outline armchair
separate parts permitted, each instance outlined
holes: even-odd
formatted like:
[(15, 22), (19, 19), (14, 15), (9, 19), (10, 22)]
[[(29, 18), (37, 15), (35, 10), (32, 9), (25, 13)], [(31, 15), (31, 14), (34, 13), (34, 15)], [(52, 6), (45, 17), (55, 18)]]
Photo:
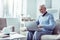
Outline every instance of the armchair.
[(41, 40), (45, 40), (43, 39), (48, 40), (54, 40), (55, 39), (56, 40), (58, 36), (60, 33), (60, 20), (57, 20), (56, 22), (56, 26), (53, 31), (52, 35), (43, 35), (41, 36)]
[[(5, 30), (6, 29), (10, 27), (10, 26), (8, 27), (7, 28), (7, 23), (6, 18), (0, 18), (0, 32), (4, 32)], [(14, 26), (11, 26), (11, 27), (11, 31), (14, 32)], [(8, 30), (7, 29), (7, 31), (8, 31)]]
[(6, 19), (4, 18), (0, 18), (0, 30), (1, 30), (5, 27), (7, 27)]

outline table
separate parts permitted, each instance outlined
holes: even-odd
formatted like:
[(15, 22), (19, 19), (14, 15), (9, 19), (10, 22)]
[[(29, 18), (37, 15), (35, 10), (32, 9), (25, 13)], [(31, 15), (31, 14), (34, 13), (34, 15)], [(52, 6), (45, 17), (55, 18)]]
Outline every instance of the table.
[(0, 40), (26, 40), (26, 36), (25, 36), (21, 34), (15, 33), (17, 34), (11, 34), (10, 37), (2, 38), (0, 38)]

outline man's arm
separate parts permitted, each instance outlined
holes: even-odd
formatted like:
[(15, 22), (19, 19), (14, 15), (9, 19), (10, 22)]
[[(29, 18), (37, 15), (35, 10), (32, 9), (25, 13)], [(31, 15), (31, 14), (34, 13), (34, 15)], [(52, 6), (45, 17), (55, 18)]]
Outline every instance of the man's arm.
[(39, 25), (39, 16), (36, 21), (37, 25)]
[(47, 25), (48, 24), (42, 25), (40, 25), (42, 28), (49, 29), (53, 30), (55, 28), (55, 24), (56, 24), (52, 15), (50, 15), (49, 20), (49, 24)]

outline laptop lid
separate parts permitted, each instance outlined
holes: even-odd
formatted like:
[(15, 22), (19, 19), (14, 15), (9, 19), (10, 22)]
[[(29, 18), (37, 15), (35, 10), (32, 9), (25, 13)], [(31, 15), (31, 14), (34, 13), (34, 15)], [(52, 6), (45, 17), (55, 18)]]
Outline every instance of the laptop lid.
[(26, 25), (27, 29), (33, 31), (38, 29), (38, 26), (36, 22), (34, 21), (30, 21), (32, 22), (27, 22)]

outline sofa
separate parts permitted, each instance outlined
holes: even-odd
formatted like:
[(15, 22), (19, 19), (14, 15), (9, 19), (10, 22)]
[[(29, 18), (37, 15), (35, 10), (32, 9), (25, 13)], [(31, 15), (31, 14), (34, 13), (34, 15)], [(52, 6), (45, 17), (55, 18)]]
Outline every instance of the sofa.
[[(53, 31), (52, 35), (43, 35), (41, 36), (41, 40), (55, 40), (60, 38), (57, 38), (60, 33), (60, 20), (56, 20), (56, 25)], [(31, 24), (32, 20), (31, 22), (27, 22), (26, 25), (29, 26), (33, 26), (28, 24)]]
[(4, 18), (0, 18), (0, 30), (1, 30), (5, 27), (7, 27), (6, 19)]
[[(16, 18), (0, 18), (0, 32), (2, 29), (2, 31), (7, 28), (7, 29), (11, 27), (11, 31), (13, 32), (14, 31), (19, 33), (20, 31), (20, 23), (18, 19)], [(17, 31), (17, 29), (18, 29), (18, 30)]]
[[(7, 21), (6, 21), (6, 18), (0, 18), (0, 32), (3, 32), (3, 33), (7, 31), (7, 32), (10, 30), (11, 32), (14, 32), (14, 26), (7, 26)], [(8, 30), (8, 31), (7, 30)]]
[(41, 36), (41, 40), (55, 40), (60, 39), (60, 36), (58, 39), (58, 37), (60, 34), (60, 20), (56, 20), (56, 25), (53, 31), (52, 35), (43, 35)]

